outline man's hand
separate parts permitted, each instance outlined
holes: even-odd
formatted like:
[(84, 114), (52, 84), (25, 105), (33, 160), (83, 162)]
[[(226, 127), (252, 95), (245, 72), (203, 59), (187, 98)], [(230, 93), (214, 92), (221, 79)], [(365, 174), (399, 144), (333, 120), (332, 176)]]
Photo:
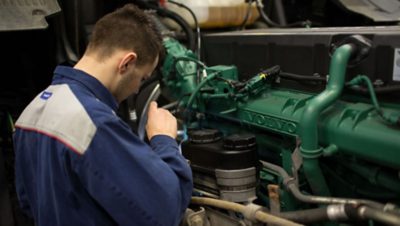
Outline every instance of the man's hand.
[(177, 121), (175, 117), (167, 110), (161, 108), (157, 108), (157, 103), (153, 101), (150, 104), (148, 112), (148, 119), (146, 129), (148, 138), (150, 141), (152, 137), (156, 135), (166, 135), (171, 137), (175, 139), (177, 135)]

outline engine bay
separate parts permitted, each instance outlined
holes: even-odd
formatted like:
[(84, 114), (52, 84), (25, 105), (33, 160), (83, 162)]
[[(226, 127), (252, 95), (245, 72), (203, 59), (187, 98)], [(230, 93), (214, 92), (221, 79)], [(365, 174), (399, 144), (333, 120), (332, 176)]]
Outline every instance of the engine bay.
[[(372, 28), (363, 28), (355, 32), (345, 29), (315, 29), (299, 31), (285, 30), (276, 31), (236, 32), (213, 34), (204, 38), (204, 57), (207, 63), (200, 61), (195, 54), (170, 37), (163, 38), (167, 54), (162, 69), (162, 85), (155, 87), (170, 101), (167, 107), (179, 118), (181, 130), (188, 137), (182, 136), (182, 154), (188, 159), (193, 172), (195, 192), (187, 221), (187, 225), (256, 225), (260, 222), (281, 225), (291, 224), (277, 221), (261, 221), (256, 216), (257, 211), (254, 205), (274, 216), (294, 222), (309, 225), (328, 225), (335, 224), (366, 225), (373, 220), (380, 224), (395, 224), (399, 218), (397, 207), (400, 189), (399, 170), (400, 131), (399, 84), (396, 62), (399, 42), (397, 31), (379, 28), (372, 33)], [(228, 203), (242, 204), (245, 210), (240, 212), (231, 210)], [(228, 202), (219, 206), (211, 200)], [(201, 223), (196, 224), (192, 216), (197, 216)], [(220, 207), (219, 212), (212, 207)], [(393, 73), (379, 73), (384, 71)]]
[[(399, 1), (345, 1), (341, 0), (311, 1), (240, 1), (241, 7), (209, 7), (218, 17), (235, 21), (198, 21), (188, 13), (183, 17), (165, 6), (174, 1), (153, 1), (145, 0), (129, 1), (81, 0), (66, 1), (43, 0), (43, 4), (27, 1), (21, 4), (5, 1), (1, 10), (7, 19), (0, 22), (1, 39), (4, 44), (2, 57), (3, 75), (0, 120), (2, 124), (0, 165), (0, 180), (7, 184), (0, 192), (1, 225), (35, 225), (18, 208), (14, 182), (14, 153), (12, 145), (13, 122), (33, 97), (50, 83), (56, 65), (73, 66), (84, 52), (93, 24), (103, 15), (132, 2), (152, 16), (162, 32), (165, 53), (153, 75), (141, 85), (140, 93), (121, 103), (118, 114), (142, 140), (146, 141), (145, 129), (149, 104), (154, 101), (174, 114), (178, 121), (178, 142), (181, 153), (191, 166), (194, 184), (193, 197), (179, 226), (236, 226), (281, 225), (342, 226), (359, 225), (363, 226), (400, 225), (400, 28), (398, 23)], [(201, 34), (199, 24), (206, 27)], [(180, 11), (185, 6), (175, 4)], [(172, 28), (169, 19), (176, 23)], [(262, 25), (252, 24), (262, 21)]]

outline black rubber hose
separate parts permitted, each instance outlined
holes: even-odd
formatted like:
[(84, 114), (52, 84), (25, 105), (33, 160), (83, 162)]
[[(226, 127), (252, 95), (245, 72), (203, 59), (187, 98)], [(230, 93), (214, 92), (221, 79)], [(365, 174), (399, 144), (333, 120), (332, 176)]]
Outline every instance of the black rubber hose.
[[(290, 80), (299, 81), (312, 81), (324, 83), (328, 82), (326, 77), (320, 77), (304, 75), (296, 74), (294, 73), (284, 72), (280, 71), (279, 77)], [(400, 85), (387, 85), (389, 86), (379, 87), (374, 87), (374, 89), (375, 93), (380, 94), (386, 94), (396, 92), (400, 92)], [(358, 87), (354, 86), (348, 88), (356, 92), (364, 94), (369, 94), (369, 90), (367, 88), (359, 86)]]
[(195, 41), (195, 36), (193, 31), (188, 23), (178, 14), (172, 11), (165, 8), (160, 7), (158, 4), (152, 4), (142, 0), (138, 0), (134, 2), (142, 8), (155, 10), (156, 12), (159, 16), (169, 18), (175, 21), (183, 30), (186, 35), (187, 36), (189, 49), (190, 49), (195, 52), (196, 48)]
[(258, 10), (261, 17), (266, 24), (271, 27), (281, 28), (298, 27), (302, 27), (311, 26), (311, 21), (300, 21), (285, 25), (282, 25), (275, 22), (270, 19), (266, 14), (263, 9), (263, 8), (259, 2), (260, 1), (256, 1), (257, 7)]
[(155, 7), (152, 9), (155, 9), (158, 15), (162, 17), (166, 17), (171, 19), (173, 20), (182, 28), (186, 35), (188, 40), (188, 46), (191, 51), (196, 52), (196, 43), (195, 39), (196, 39), (193, 31), (188, 23), (178, 14), (172, 11), (168, 10), (164, 8), (159, 7)]
[(196, 28), (196, 32), (197, 38), (196, 36), (197, 42), (197, 48), (196, 52), (197, 52), (198, 59), (201, 59), (200, 53), (201, 51), (201, 40), (200, 27), (196, 16), (192, 9), (191, 9), (187, 6), (184, 4), (170, 0), (167, 1), (169, 2), (185, 9), (190, 13), (193, 18), (195, 27)]
[(329, 220), (327, 212), (327, 207), (324, 207), (320, 208), (304, 210), (287, 212), (282, 212), (276, 215), (278, 216), (298, 223), (304, 224), (308, 224), (321, 222)]
[(309, 76), (297, 74), (285, 72), (280, 72), (279, 77), (291, 80), (308, 81), (313, 81), (326, 83), (326, 78), (324, 77)]
[[(380, 94), (385, 94), (395, 92), (400, 92), (400, 85), (389, 85), (391, 86), (379, 87), (374, 87), (374, 89), (375, 93)], [(361, 87), (351, 87), (350, 89), (364, 94), (368, 94), (369, 92), (367, 88)]]

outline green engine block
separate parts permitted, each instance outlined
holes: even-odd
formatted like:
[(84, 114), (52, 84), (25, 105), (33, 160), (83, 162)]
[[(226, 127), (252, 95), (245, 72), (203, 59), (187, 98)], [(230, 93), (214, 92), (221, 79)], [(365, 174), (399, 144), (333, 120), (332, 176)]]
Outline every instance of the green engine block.
[[(197, 127), (218, 128), (224, 132), (241, 131), (250, 132), (256, 135), (259, 159), (267, 161), (273, 161), (284, 168), (292, 176), (296, 176), (301, 190), (309, 194), (325, 197), (340, 197), (372, 199), (379, 201), (400, 204), (400, 105), (383, 103), (380, 107), (368, 78), (361, 75), (350, 81), (346, 80), (346, 71), (349, 59), (357, 53), (357, 45), (345, 44), (337, 48), (332, 56), (326, 88), (322, 93), (311, 93), (280, 87), (279, 82), (279, 66), (263, 71), (246, 81), (239, 81), (236, 66), (217, 66), (207, 67), (190, 51), (183, 47), (175, 39), (165, 38), (164, 43), (167, 53), (167, 57), (163, 66), (163, 82), (184, 113), (182, 117), (189, 128)], [(281, 185), (282, 209), (291, 210), (299, 209), (304, 203), (294, 199)], [(370, 89), (370, 100), (354, 95), (343, 95), (343, 90), (347, 87), (366, 84)], [(282, 182), (280, 175), (264, 168), (260, 172), (260, 186)], [(269, 197), (261, 192), (258, 196), (268, 203)]]

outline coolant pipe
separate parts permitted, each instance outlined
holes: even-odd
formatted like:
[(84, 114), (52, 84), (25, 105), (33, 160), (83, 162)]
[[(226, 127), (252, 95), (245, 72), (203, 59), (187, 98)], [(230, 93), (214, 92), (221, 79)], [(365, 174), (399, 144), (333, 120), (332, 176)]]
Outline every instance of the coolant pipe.
[(329, 196), (330, 193), (320, 167), (318, 158), (323, 154), (323, 149), (318, 144), (318, 121), (320, 113), (336, 101), (341, 94), (344, 87), (346, 70), (348, 61), (355, 47), (350, 44), (345, 44), (338, 48), (334, 53), (331, 60), (328, 83), (326, 89), (308, 102), (301, 117), (299, 125), (299, 135), (301, 139), (301, 144), (300, 149), (303, 159), (303, 167), (304, 173), (309, 183), (313, 193), (322, 196)]

